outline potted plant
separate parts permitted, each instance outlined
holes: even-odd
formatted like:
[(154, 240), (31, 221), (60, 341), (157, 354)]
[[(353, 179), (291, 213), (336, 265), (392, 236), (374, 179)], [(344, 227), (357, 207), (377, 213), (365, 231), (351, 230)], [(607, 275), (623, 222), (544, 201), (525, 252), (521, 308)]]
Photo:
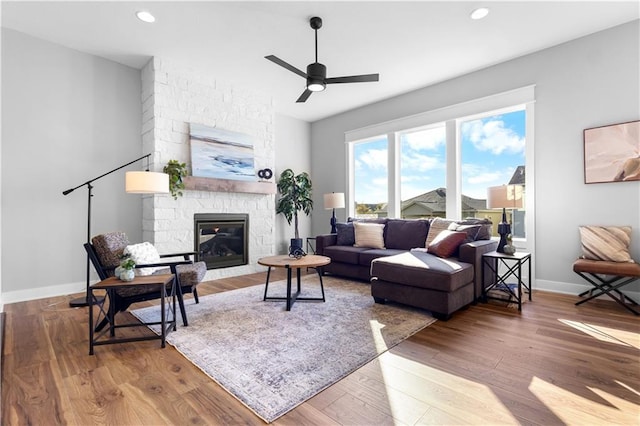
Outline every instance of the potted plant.
[(302, 240), (299, 236), (298, 221), (298, 214), (301, 210), (308, 216), (311, 212), (313, 208), (312, 191), (312, 182), (308, 174), (305, 171), (297, 175), (290, 169), (286, 169), (281, 174), (277, 183), (277, 188), (280, 195), (276, 208), (276, 213), (280, 213), (284, 215), (289, 225), (294, 221), (295, 238), (291, 239), (291, 244), (289, 248), (289, 254), (295, 255), (303, 252)]
[(115, 276), (124, 281), (132, 281), (135, 276), (135, 271), (134, 271), (136, 264), (134, 260), (128, 256), (121, 257), (120, 265), (116, 268), (114, 272)]
[(163, 168), (163, 172), (169, 175), (169, 187), (171, 194), (176, 200), (178, 196), (183, 196), (182, 190), (186, 188), (183, 182), (183, 177), (187, 176), (187, 169), (185, 163), (181, 163), (176, 160), (169, 160), (168, 164)]

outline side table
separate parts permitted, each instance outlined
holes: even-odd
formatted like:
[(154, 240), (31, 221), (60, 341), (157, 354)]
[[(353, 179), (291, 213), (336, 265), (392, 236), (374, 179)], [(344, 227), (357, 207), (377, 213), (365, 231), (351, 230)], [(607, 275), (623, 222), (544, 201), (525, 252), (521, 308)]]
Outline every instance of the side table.
[[(131, 281), (123, 281), (115, 277), (111, 277), (101, 281), (89, 287), (89, 356), (94, 354), (94, 346), (137, 341), (161, 339), (161, 348), (165, 348), (166, 336), (168, 329), (176, 330), (176, 282), (174, 274), (158, 274), (160, 275), (137, 276)], [(160, 322), (116, 324), (115, 319), (116, 314), (113, 301), (115, 290), (134, 286), (157, 286), (161, 296), (161, 318)], [(161, 335), (122, 338), (115, 338), (115, 328), (148, 326), (149, 325), (161, 325)], [(98, 324), (103, 317), (107, 320), (108, 327), (96, 334), (94, 327), (94, 306), (98, 306), (99, 310), (97, 320)], [(100, 302), (93, 292), (95, 290), (105, 290), (109, 300), (109, 308), (105, 310), (104, 301)], [(164, 300), (170, 296), (168, 312)], [(167, 294), (167, 287), (171, 283), (170, 295)], [(109, 338), (101, 338), (109, 331)], [(170, 313), (171, 317), (167, 319)]]
[[(523, 286), (528, 295), (528, 300), (532, 301), (531, 288), (531, 254), (524, 252), (517, 252), (511, 255), (495, 251), (483, 254), (482, 260), (482, 297), (484, 301), (490, 299), (505, 300), (495, 297), (488, 296), (489, 291), (496, 290), (503, 292), (509, 296), (509, 300), (513, 299), (517, 300), (518, 306), (518, 310), (521, 311), (522, 303)], [(489, 268), (492, 273), (494, 278), (493, 283), (487, 286), (485, 282), (486, 277), (485, 268)], [(526, 264), (528, 268), (528, 279), (526, 284), (522, 278), (522, 267)], [(512, 276), (517, 282), (511, 284), (506, 281)], [(504, 266), (507, 270), (501, 274), (500, 266)], [(517, 285), (517, 292), (514, 290)]]

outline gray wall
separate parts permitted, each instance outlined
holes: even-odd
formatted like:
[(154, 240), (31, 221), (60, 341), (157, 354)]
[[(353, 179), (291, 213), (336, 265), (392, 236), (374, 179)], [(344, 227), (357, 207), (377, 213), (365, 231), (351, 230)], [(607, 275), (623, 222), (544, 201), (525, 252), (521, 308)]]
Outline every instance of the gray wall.
[[(609, 183), (584, 185), (582, 129), (640, 119), (640, 69), (639, 20), (630, 23), (406, 94), (313, 123), (311, 130), (311, 156), (316, 198), (318, 203), (323, 192), (346, 191), (344, 132), (533, 84), (536, 84), (535, 127), (535, 257), (537, 286), (557, 291), (575, 293), (584, 282), (572, 272), (571, 265), (580, 253), (578, 224), (633, 225), (632, 256), (640, 262), (640, 182)], [(330, 212), (322, 212), (313, 216), (312, 229), (313, 234), (325, 233)], [(339, 210), (340, 215), (343, 220), (345, 210)]]
[[(276, 149), (274, 177), (273, 181), (277, 182), (281, 172), (289, 167), (295, 173), (307, 172), (311, 174), (310, 159), (310, 124), (306, 122), (280, 114), (276, 114), (275, 121)], [(277, 254), (287, 254), (290, 243), (290, 239), (295, 237), (293, 223), (289, 225), (283, 215), (276, 215), (275, 232), (276, 250)], [(323, 205), (315, 203), (313, 213), (309, 218), (303, 213), (299, 215), (299, 233), (301, 238), (305, 239), (314, 235), (311, 231), (311, 219), (315, 213)], [(313, 193), (317, 194), (315, 183), (312, 178), (313, 188)], [(279, 198), (276, 194), (276, 203)]]
[[(2, 266), (1, 286), (4, 302), (41, 297), (68, 287), (68, 293), (81, 291), (85, 288), (86, 256), (82, 245), (87, 238), (87, 188), (83, 187), (64, 197), (61, 192), (141, 156), (141, 132), (140, 71), (3, 28), (2, 35), (2, 136), (1, 146)], [(141, 196), (124, 193), (124, 169), (94, 182), (92, 205), (92, 234), (115, 230), (125, 231), (133, 242), (141, 238)], [(141, 164), (129, 166), (126, 170), (143, 170)]]

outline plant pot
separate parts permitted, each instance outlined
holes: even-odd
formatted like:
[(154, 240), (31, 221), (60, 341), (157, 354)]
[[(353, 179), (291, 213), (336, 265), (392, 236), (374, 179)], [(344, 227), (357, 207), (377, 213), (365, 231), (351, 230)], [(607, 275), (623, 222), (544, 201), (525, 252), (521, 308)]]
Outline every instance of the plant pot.
[(135, 277), (135, 273), (133, 269), (125, 269), (120, 273), (119, 278), (123, 281), (132, 281)]
[(290, 240), (289, 255), (296, 256), (298, 256), (304, 254), (303, 245), (303, 241), (301, 238), (295, 239), (297, 238), (293, 238)]

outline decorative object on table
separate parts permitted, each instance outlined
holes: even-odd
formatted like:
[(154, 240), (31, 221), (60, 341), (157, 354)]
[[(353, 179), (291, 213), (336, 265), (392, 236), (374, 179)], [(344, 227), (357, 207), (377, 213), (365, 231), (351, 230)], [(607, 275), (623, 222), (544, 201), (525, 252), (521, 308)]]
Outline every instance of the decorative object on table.
[[(323, 280), (327, 298), (325, 303), (310, 303), (293, 310), (276, 312), (273, 304), (263, 302), (264, 284), (201, 297), (201, 304), (189, 306), (190, 327), (181, 327), (167, 335), (167, 341), (190, 361), (265, 421), (272, 422), (289, 411), (422, 329), (433, 323), (434, 319), (428, 311), (403, 307), (394, 304), (380, 305), (374, 303), (368, 285), (327, 275)], [(322, 291), (317, 284), (317, 277), (303, 276), (301, 297), (319, 297)], [(139, 319), (145, 322), (159, 321), (161, 315), (156, 305), (130, 311)], [(269, 290), (277, 294), (285, 294), (286, 280), (270, 283)], [(159, 334), (161, 328), (156, 325), (151, 328)], [(260, 342), (260, 348), (256, 348), (256, 342)]]
[(273, 171), (271, 169), (267, 168), (266, 168), (258, 171), (258, 177), (261, 179), (267, 180), (271, 179), (273, 175)]
[(586, 129), (583, 131), (584, 145), (584, 162), (585, 184), (628, 181), (640, 181), (640, 120)]
[[(149, 172), (149, 158), (152, 154), (148, 154), (127, 163), (70, 189), (63, 191), (62, 195), (66, 195), (83, 186), (86, 186), (88, 190), (87, 227), (87, 244), (90, 244), (91, 232), (91, 207), (92, 191), (93, 187), (92, 183), (114, 172), (141, 160), (147, 158), (147, 166), (146, 171), (125, 172), (125, 191), (128, 193), (169, 193), (169, 177), (166, 173)], [(90, 265), (90, 258), (87, 254), (86, 269), (86, 289), (84, 298), (75, 299), (70, 302), (70, 306), (75, 307), (89, 306)]]
[(500, 236), (500, 241), (496, 252), (505, 253), (504, 248), (507, 243), (507, 235), (511, 234), (511, 225), (507, 220), (506, 208), (510, 209), (512, 215), (514, 209), (522, 208), (524, 204), (524, 187), (521, 185), (503, 185), (488, 188), (487, 209), (502, 209), (502, 219), (498, 226), (498, 233)]
[(169, 188), (170, 192), (174, 199), (176, 199), (183, 194), (182, 190), (186, 188), (182, 179), (188, 175), (186, 165), (185, 163), (181, 163), (176, 160), (171, 160), (163, 167), (163, 172), (169, 175)]
[(123, 281), (132, 281), (135, 277), (135, 273), (134, 269), (136, 265), (135, 261), (131, 257), (127, 257), (123, 259), (119, 266), (120, 270), (117, 276)]
[(325, 64), (318, 63), (317, 32), (322, 26), (322, 19), (318, 16), (310, 18), (310, 27), (315, 31), (315, 62), (308, 65), (306, 69), (306, 73), (273, 55), (265, 56), (265, 59), (269, 60), (282, 67), (306, 79), (306, 88), (297, 100), (298, 103), (305, 102), (312, 92), (323, 91), (327, 84), (369, 82), (376, 82), (380, 79), (378, 74), (374, 74), (347, 76), (328, 78), (326, 76), (327, 72)]
[(332, 209), (332, 217), (330, 222), (331, 226), (331, 234), (337, 234), (336, 224), (337, 220), (336, 221), (335, 210), (337, 208), (345, 208), (345, 200), (344, 193), (339, 193), (331, 192), (333, 193), (324, 194), (324, 206), (325, 210)]
[(192, 165), (192, 176), (199, 177), (233, 180), (255, 181), (256, 174), (254, 166), (254, 149), (255, 141), (253, 137), (245, 134), (216, 128), (191, 122), (190, 127), (191, 161)]
[(308, 216), (311, 212), (313, 208), (312, 191), (312, 182), (308, 174), (305, 171), (297, 175), (290, 169), (286, 169), (281, 174), (277, 183), (277, 187), (280, 197), (276, 206), (276, 213), (280, 213), (284, 215), (289, 225), (294, 222), (295, 237), (291, 240), (291, 244), (289, 248), (289, 254), (295, 254), (303, 251), (303, 242), (299, 235), (298, 222), (298, 214), (301, 210)]
[(509, 234), (505, 237), (507, 242), (506, 244), (503, 248), (505, 254), (512, 255), (516, 252), (516, 248), (513, 244), (512, 236), (513, 235)]

